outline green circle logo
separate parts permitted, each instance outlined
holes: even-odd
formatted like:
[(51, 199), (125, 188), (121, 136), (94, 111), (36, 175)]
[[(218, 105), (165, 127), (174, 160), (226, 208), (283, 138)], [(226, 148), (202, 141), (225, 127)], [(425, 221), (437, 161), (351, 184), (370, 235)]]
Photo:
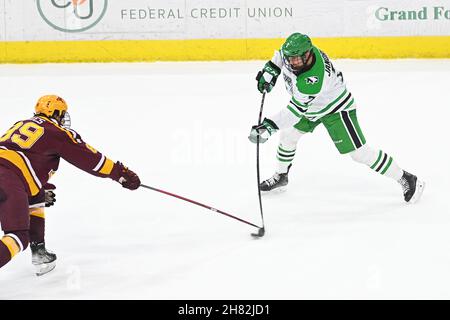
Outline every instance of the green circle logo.
[(108, 4), (108, 0), (36, 0), (38, 12), (44, 21), (53, 28), (59, 31), (73, 33), (82, 32), (92, 28), (100, 22), (106, 13)]

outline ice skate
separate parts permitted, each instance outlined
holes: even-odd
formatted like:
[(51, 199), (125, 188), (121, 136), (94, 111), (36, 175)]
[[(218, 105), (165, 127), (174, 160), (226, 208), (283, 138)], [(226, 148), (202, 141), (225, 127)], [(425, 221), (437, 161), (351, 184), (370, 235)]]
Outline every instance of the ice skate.
[(426, 184), (422, 181), (418, 180), (416, 176), (409, 173), (405, 171), (403, 171), (403, 175), (399, 181), (398, 181), (402, 187), (404, 196), (404, 200), (408, 203), (416, 203), (420, 198), (423, 192), (425, 185)]
[(43, 275), (51, 271), (55, 268), (56, 264), (56, 260), (57, 258), (55, 254), (49, 251), (45, 247), (45, 242), (38, 243), (32, 242), (30, 246), (32, 253), (32, 263), (36, 269), (36, 275), (39, 276)]
[(286, 173), (280, 173), (276, 172), (272, 177), (260, 183), (260, 190), (267, 193), (268, 192), (279, 193), (283, 192), (287, 190), (288, 178), (288, 174), (290, 169), (292, 165), (289, 165), (288, 169)]
[(288, 174), (286, 173), (275, 173), (272, 177), (264, 181), (260, 184), (260, 190), (263, 192), (282, 192), (286, 191), (288, 182)]

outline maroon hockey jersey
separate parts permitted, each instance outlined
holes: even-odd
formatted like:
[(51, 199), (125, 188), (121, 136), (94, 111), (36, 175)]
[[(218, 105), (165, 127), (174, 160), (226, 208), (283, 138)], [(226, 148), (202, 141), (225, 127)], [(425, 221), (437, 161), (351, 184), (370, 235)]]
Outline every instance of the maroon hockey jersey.
[(36, 116), (26, 120), (19, 121), (0, 138), (0, 164), (14, 171), (23, 181), (28, 190), (30, 196), (35, 196), (47, 182), (53, 173), (57, 171), (61, 157), (67, 161), (82, 170), (99, 177), (109, 177), (116, 180), (120, 177), (115, 177), (115, 171), (116, 164), (82, 140), (81, 136), (73, 130), (63, 128), (56, 121), (44, 116)]

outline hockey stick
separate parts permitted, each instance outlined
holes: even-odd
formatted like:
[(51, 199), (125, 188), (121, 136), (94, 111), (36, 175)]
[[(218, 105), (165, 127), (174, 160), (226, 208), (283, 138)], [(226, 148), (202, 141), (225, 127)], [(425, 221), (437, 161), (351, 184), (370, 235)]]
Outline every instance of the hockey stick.
[(148, 189), (168, 195), (197, 205), (226, 216), (257, 228), (260, 229), (260, 227), (252, 223), (232, 215), (218, 209), (212, 207), (193, 200), (172, 193), (159, 189), (149, 186), (143, 184), (139, 185), (144, 188)]
[[(260, 168), (259, 153), (260, 137), (261, 136), (257, 135), (256, 157), (257, 177), (257, 181), (258, 193), (260, 210), (262, 222), (262, 227), (258, 229), (257, 233), (250, 234), (254, 237), (263, 237), (265, 233), (265, 228), (263, 212), (261, 193), (260, 184)], [(258, 126), (261, 125), (262, 115), (265, 97), (267, 90), (267, 86), (265, 86), (263, 91), (258, 121)]]

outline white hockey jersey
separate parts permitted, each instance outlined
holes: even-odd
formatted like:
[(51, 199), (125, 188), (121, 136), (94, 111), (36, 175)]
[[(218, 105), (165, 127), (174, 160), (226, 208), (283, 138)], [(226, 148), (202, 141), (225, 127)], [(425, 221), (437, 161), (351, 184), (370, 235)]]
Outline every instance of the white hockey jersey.
[(298, 117), (304, 116), (311, 121), (315, 121), (328, 114), (339, 112), (344, 110), (348, 111), (356, 108), (352, 95), (346, 88), (342, 73), (336, 70), (326, 54), (313, 45), (313, 52), (315, 56), (315, 61), (311, 68), (297, 76), (284, 66), (284, 61), (281, 50), (276, 51), (271, 61), (281, 69), (287, 91), (292, 97), (287, 108)]

